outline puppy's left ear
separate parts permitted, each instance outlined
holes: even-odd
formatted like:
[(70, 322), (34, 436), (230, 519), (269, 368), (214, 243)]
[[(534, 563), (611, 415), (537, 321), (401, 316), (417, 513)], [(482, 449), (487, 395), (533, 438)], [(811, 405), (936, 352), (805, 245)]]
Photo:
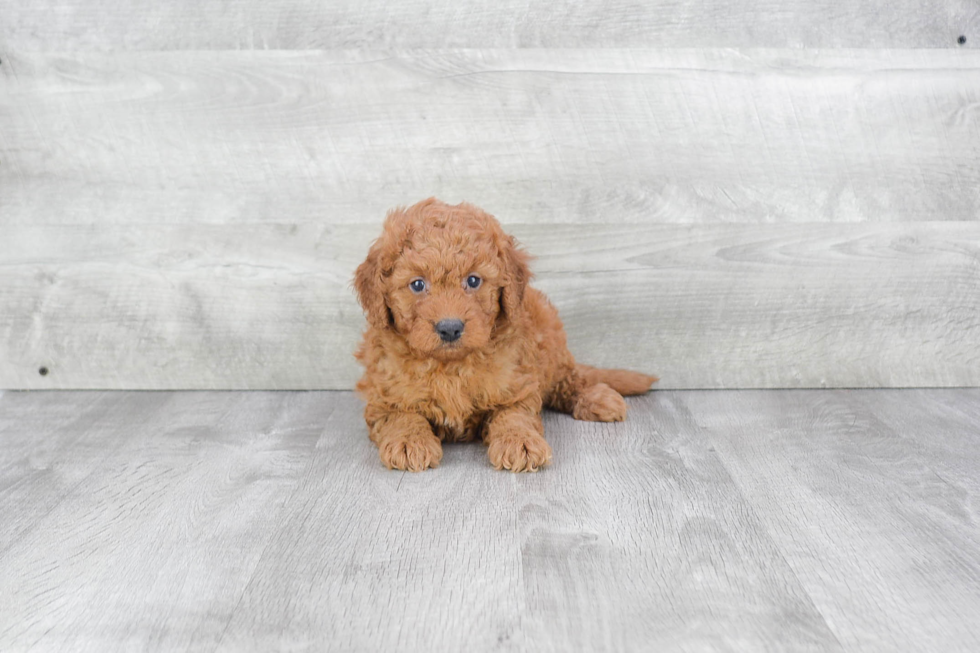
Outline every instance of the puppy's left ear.
[(391, 323), (388, 306), (385, 301), (383, 273), (380, 264), (382, 247), (380, 242), (375, 242), (371, 247), (365, 261), (359, 265), (355, 273), (354, 286), (360, 303), (370, 324), (378, 328), (387, 328)]
[(512, 236), (504, 236), (499, 245), (500, 255), (504, 265), (504, 274), (502, 288), (501, 306), (505, 317), (512, 318), (517, 315), (520, 310), (526, 288), (532, 276), (529, 266), (531, 256), (523, 250)]

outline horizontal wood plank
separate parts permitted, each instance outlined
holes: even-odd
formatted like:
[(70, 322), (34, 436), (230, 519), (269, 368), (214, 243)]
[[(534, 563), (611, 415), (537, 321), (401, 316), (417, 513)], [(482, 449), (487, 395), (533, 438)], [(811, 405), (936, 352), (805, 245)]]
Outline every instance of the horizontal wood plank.
[[(883, 12), (879, 4), (828, 0), (718, 0), (660, 0), (640, 3), (623, 0), (583, 3), (541, 0), (417, 0), (395, 3), (374, 0), (366, 2), (319, 1), (203, 3), (192, 0), (175, 0), (150, 6), (133, 0), (36, 0), (28, 3), (0, 0), (0, 46), (30, 50), (109, 50), (316, 49), (346, 47), (649, 47), (729, 47), (762, 46), (804, 48), (957, 47), (958, 34), (977, 34), (980, 23), (975, 5), (967, 0), (893, 0)], [(973, 47), (977, 39), (969, 39), (964, 46)]]
[[(642, 369), (662, 375), (665, 388), (972, 386), (980, 382), (980, 224), (966, 222), (896, 224), (678, 225), (510, 225), (536, 258), (537, 282), (562, 312), (573, 353), (585, 363)], [(338, 389), (351, 387), (360, 372), (351, 355), (365, 322), (349, 283), (377, 229), (376, 225), (64, 226), (7, 227), (0, 263), (0, 388), (139, 388)]]
[(975, 221), (980, 215), (980, 56), (976, 51), (594, 50), (439, 50), (407, 53), (331, 52), (185, 52), (94, 54), (24, 54), (6, 57), (0, 69), (0, 115), (0, 225), (163, 223), (377, 223), (388, 208), (435, 194), (449, 201), (471, 200), (509, 222), (544, 223), (838, 222)]

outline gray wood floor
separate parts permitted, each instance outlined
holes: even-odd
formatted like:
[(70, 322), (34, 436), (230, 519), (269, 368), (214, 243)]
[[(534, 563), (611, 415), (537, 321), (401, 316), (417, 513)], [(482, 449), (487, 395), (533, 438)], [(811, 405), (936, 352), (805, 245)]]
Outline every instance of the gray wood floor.
[(276, 650), (413, 651), (726, 650), (977, 651), (980, 639), (980, 389), (947, 390), (663, 391), (630, 401), (630, 419), (622, 425), (596, 425), (549, 413), (546, 422), (555, 463), (540, 474), (516, 476), (491, 469), (479, 444), (448, 446), (441, 468), (417, 475), (386, 471), (365, 434), (357, 398), (344, 392), (45, 392), (0, 394), (0, 651)]

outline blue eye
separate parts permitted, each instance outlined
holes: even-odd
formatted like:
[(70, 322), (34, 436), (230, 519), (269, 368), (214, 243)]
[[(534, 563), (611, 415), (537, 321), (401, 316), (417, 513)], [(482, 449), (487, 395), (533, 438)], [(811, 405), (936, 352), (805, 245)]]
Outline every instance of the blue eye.
[(482, 283), (482, 279), (476, 275), (471, 275), (467, 278), (466, 283), (469, 288), (474, 289), (479, 288)]
[(424, 291), (426, 287), (426, 284), (424, 280), (420, 278), (410, 281), (410, 289), (415, 293), (420, 293)]

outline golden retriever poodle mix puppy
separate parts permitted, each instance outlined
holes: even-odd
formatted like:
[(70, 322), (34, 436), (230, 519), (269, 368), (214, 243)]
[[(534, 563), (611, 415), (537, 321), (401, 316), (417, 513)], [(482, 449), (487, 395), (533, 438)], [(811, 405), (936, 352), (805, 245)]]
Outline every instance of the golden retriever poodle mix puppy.
[(381, 235), (371, 246), (366, 259), (357, 269), (353, 285), (370, 324), (355, 355), (366, 369), (356, 388), (366, 402), (365, 416), (371, 439), (378, 447), (382, 462), (390, 469), (418, 471), (437, 466), (442, 458), (442, 441), (464, 441), (480, 437), (487, 446), (490, 462), (498, 469), (533, 473), (550, 462), (552, 451), (544, 436), (541, 412), (544, 406), (567, 413), (582, 421), (622, 421), (627, 414), (623, 395), (644, 394), (658, 378), (624, 370), (603, 370), (576, 363), (566, 344), (566, 336), (557, 311), (542, 293), (530, 287), (529, 257), (490, 214), (470, 204), (449, 205), (432, 198), (388, 213)]

